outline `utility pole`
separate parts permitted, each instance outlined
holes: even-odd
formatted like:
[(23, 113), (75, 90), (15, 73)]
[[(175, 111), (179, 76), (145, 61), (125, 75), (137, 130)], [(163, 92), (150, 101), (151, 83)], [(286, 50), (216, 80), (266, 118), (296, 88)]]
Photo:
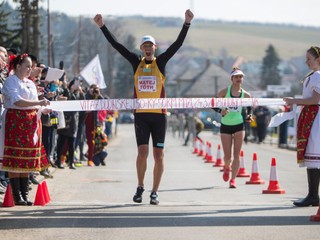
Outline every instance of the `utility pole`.
[(47, 41), (48, 47), (47, 45), (48, 61), (48, 66), (51, 66), (51, 41), (52, 39), (50, 25), (50, 0), (47, 0), (47, 37), (48, 37)]
[(27, 0), (21, 2), (20, 10), (22, 19), (22, 38), (21, 51), (26, 53), (29, 52), (30, 52), (30, 33), (29, 35), (30, 27), (30, 15), (29, 0)]
[(81, 48), (81, 35), (82, 25), (81, 20), (81, 16), (80, 14), (79, 21), (79, 33), (78, 37), (77, 52), (77, 71), (76, 75), (79, 75), (80, 71), (80, 64)]
[(39, 13), (39, 8), (38, 6), (39, 0), (33, 0), (32, 5), (31, 3), (32, 8), (31, 9), (33, 22), (32, 20), (33, 30), (33, 32), (32, 37), (33, 35), (32, 53), (37, 57), (39, 57), (40, 33), (40, 29), (39, 31), (40, 26)]

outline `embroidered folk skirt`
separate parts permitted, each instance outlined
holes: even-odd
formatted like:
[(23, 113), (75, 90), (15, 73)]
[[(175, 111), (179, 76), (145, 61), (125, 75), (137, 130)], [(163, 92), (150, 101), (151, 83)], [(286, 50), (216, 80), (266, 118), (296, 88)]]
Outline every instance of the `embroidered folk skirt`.
[(297, 144), (298, 162), (300, 167), (315, 168), (320, 169), (320, 149), (319, 145), (320, 137), (320, 112), (318, 106), (305, 106), (302, 111), (299, 117), (298, 124), (297, 129), (298, 127), (297, 136)]
[(8, 109), (6, 113), (5, 122), (5, 129), (4, 146), (2, 166), (2, 170), (4, 171), (20, 173), (44, 170), (50, 166), (42, 142), (42, 129), (41, 120), (37, 116), (37, 110), (26, 110)]

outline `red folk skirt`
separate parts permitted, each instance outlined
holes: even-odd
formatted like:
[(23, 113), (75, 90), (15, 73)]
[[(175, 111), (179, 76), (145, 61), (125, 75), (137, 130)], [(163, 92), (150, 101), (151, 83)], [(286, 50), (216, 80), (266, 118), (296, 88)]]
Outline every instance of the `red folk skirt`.
[(300, 114), (297, 125), (297, 162), (300, 163), (304, 162), (304, 157), (308, 142), (308, 141), (313, 123), (317, 115), (319, 110), (319, 106), (317, 105), (306, 105), (308, 106), (304, 106)]
[[(37, 110), (26, 110), (8, 109), (6, 113), (5, 122), (5, 129), (4, 148), (2, 166), (2, 170), (10, 172), (24, 173), (25, 172), (40, 171), (49, 167), (49, 164), (44, 147), (42, 143), (42, 129), (41, 120), (37, 116)], [(34, 143), (34, 137), (36, 133), (38, 136), (38, 140)]]

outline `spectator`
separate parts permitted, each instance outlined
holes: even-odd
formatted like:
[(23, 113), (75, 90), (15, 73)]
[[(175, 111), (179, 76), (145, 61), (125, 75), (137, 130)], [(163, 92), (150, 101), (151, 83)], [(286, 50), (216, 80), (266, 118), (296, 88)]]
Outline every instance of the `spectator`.
[[(62, 129), (58, 129), (57, 134), (58, 132), (57, 147), (57, 164), (58, 168), (62, 169), (64, 168), (61, 162), (62, 156), (66, 156), (66, 153), (63, 153), (64, 149), (68, 149), (68, 164), (70, 169), (76, 169), (74, 162), (74, 146), (75, 138), (77, 133), (79, 113), (74, 111), (69, 112), (65, 110), (64, 114), (66, 126)], [(78, 100), (76, 94), (75, 94), (78, 89), (79, 85), (76, 85), (77, 79), (73, 79), (65, 90), (63, 96), (67, 98), (67, 100)]]
[[(86, 112), (85, 126), (86, 130), (85, 129), (88, 148), (88, 155), (87, 153), (88, 159), (88, 166), (94, 166), (93, 158), (94, 154), (94, 136), (97, 124), (97, 111), (89, 111), (91, 112)], [(100, 93), (100, 90), (98, 86), (94, 84), (92, 84), (89, 88), (85, 98), (88, 99), (103, 99), (103, 98)]]
[[(193, 125), (195, 129), (195, 136), (201, 143), (202, 141), (203, 140), (199, 137), (200, 131), (201, 133), (204, 128), (204, 124), (200, 118), (196, 116), (195, 116), (190, 120), (194, 122)], [(184, 146), (187, 146), (188, 144), (189, 139), (191, 134), (192, 134), (192, 127), (190, 130), (189, 125), (189, 121), (186, 121), (185, 129), (189, 130), (185, 140)]]
[(264, 106), (258, 106), (254, 109), (253, 113), (255, 117), (257, 126), (257, 130), (258, 142), (259, 144), (263, 142), (264, 141), (266, 136), (268, 123), (269, 123), (271, 114), (268, 108)]
[[(37, 117), (37, 113), (39, 106), (48, 106), (50, 103), (47, 99), (39, 100), (37, 90), (35, 84), (29, 78), (32, 68), (31, 58), (26, 54), (18, 55), (14, 60), (14, 75), (12, 75), (5, 81), (3, 89), (5, 113), (4, 122), (4, 144), (2, 151), (0, 151), (0, 155), (3, 160), (3, 164), (2, 169), (8, 172), (14, 200), (16, 205), (30, 205), (34, 204), (28, 199), (29, 189), (29, 181), (28, 177), (30, 172), (35, 171), (40, 171), (49, 167), (49, 163), (41, 139), (41, 132), (42, 128), (41, 123)], [(45, 109), (42, 113), (46, 114), (50, 111)]]
[[(84, 152), (85, 134), (85, 124), (86, 112), (84, 111), (80, 111), (79, 114), (79, 120), (78, 125), (77, 136), (75, 142), (75, 151), (77, 151), (78, 146), (79, 148), (79, 161), (76, 161), (75, 165), (78, 166), (82, 166), (82, 161), (84, 161)], [(85, 98), (85, 92), (82, 85), (82, 81), (83, 80), (79, 79), (79, 85), (78, 89), (76, 93), (79, 100), (84, 100)]]
[(106, 150), (105, 152), (105, 147), (106, 147), (108, 143), (108, 139), (102, 128), (103, 125), (102, 124), (98, 124), (97, 128), (96, 126), (94, 141), (94, 152), (93, 161), (96, 167), (97, 166), (101, 165), (104, 166), (106, 165), (105, 160), (108, 154)]

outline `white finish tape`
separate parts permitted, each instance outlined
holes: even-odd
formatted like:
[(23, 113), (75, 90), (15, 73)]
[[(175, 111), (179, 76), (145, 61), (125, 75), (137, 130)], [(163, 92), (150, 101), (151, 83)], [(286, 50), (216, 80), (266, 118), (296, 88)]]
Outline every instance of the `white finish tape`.
[(278, 105), (285, 105), (285, 102), (280, 98), (145, 98), (141, 99), (110, 99), (92, 100), (58, 101), (52, 101), (47, 108), (58, 111), (85, 111), (108, 110), (122, 110), (145, 109), (200, 109), (218, 107), (218, 108), (229, 107), (263, 106)]

